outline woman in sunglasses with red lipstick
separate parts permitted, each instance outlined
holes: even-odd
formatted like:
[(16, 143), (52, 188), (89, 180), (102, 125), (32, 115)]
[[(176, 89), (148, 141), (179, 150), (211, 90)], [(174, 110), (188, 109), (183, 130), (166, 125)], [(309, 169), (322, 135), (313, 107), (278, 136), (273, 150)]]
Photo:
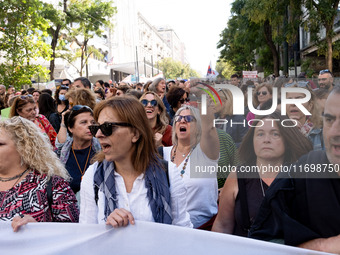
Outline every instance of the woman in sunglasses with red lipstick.
[(96, 162), (88, 168), (82, 180), (80, 194), (81, 204), (80, 223), (105, 223), (114, 227), (120, 227), (135, 223), (135, 220), (147, 221), (191, 227), (190, 217), (186, 210), (186, 190), (180, 177), (174, 178), (168, 176), (158, 156), (153, 139), (153, 134), (143, 106), (138, 100), (132, 97), (116, 97), (101, 102), (95, 107), (94, 118), (98, 124), (89, 126), (92, 133), (99, 141), (103, 150), (95, 156)]
[(154, 139), (157, 147), (162, 146), (171, 146), (172, 144), (171, 134), (172, 128), (169, 124), (168, 126), (169, 121), (166, 114), (166, 109), (162, 101), (156, 93), (151, 91), (147, 91), (141, 96), (140, 101), (143, 105), (148, 119), (154, 135)]
[(212, 107), (208, 107), (208, 114), (200, 116), (199, 110), (191, 106), (183, 106), (175, 113), (172, 138), (174, 146), (163, 148), (164, 159), (169, 162), (169, 176), (181, 176), (187, 189), (187, 210), (190, 215), (194, 228), (202, 228), (207, 229), (203, 225), (211, 220), (217, 212), (218, 187), (217, 182), (216, 172), (210, 172), (211, 169), (217, 169), (217, 164), (219, 156), (219, 141), (216, 129), (213, 125), (214, 116)]

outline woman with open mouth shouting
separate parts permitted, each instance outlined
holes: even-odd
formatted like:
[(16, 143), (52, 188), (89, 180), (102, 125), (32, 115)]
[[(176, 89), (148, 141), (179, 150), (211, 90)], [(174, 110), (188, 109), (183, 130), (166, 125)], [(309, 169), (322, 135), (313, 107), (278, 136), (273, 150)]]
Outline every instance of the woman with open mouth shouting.
[(156, 147), (163, 146), (172, 146), (171, 134), (172, 128), (169, 124), (168, 125), (169, 121), (166, 114), (166, 109), (162, 101), (156, 93), (151, 91), (147, 91), (141, 96), (140, 101), (143, 105), (148, 119), (153, 132), (155, 141)]
[(116, 97), (100, 102), (96, 107), (94, 113), (96, 124), (89, 126), (91, 132), (100, 142), (102, 149), (95, 157), (97, 161), (87, 169), (82, 180), (80, 192), (81, 204), (80, 223), (105, 223), (114, 227), (121, 227), (130, 224), (134, 225), (136, 220), (146, 221), (192, 227), (189, 215), (186, 210), (186, 190), (180, 177), (167, 175), (162, 163), (157, 154), (152, 131), (143, 106), (135, 97)]
[(199, 110), (191, 106), (186, 105), (178, 109), (174, 118), (173, 132), (172, 137), (174, 146), (170, 147), (164, 147), (164, 159), (169, 162), (169, 176), (175, 175), (182, 177), (188, 192), (187, 195), (187, 211), (189, 212), (191, 220), (195, 228), (199, 228), (212, 219), (217, 212), (217, 207), (218, 191), (216, 175), (217, 164), (219, 156), (219, 142), (217, 132), (213, 125), (214, 114), (213, 109), (210, 105), (207, 110), (208, 114), (200, 116)]

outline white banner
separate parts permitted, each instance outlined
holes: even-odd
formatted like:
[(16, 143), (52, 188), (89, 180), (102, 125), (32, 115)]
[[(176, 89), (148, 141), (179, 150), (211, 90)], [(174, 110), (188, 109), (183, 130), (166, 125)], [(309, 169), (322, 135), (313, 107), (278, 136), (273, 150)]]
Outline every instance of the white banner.
[(124, 228), (115, 229), (104, 225), (96, 225), (69, 223), (31, 223), (21, 228), (18, 232), (14, 233), (9, 222), (0, 222), (0, 248), (1, 254), (12, 255), (23, 254), (46, 255), (50, 254), (81, 255), (92, 254), (90, 255), (105, 254), (129, 254), (133, 255), (152, 254), (172, 255), (187, 254), (222, 254), (243, 255), (250, 254), (273, 255), (289, 254), (292, 255), (306, 255), (327, 254), (308, 250), (261, 241), (224, 234), (210, 232), (162, 224), (136, 221), (136, 225), (130, 225)]

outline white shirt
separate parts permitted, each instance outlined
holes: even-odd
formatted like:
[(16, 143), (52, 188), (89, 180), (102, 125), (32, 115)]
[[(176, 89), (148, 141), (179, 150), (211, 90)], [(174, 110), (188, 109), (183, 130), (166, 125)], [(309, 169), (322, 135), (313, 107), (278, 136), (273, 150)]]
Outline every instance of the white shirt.
[[(154, 222), (154, 220), (147, 196), (147, 189), (145, 185), (144, 173), (137, 177), (133, 184), (133, 187), (130, 193), (127, 193), (124, 181), (121, 175), (115, 172), (116, 187), (118, 203), (118, 208), (123, 208), (131, 212), (135, 220), (149, 221)], [(99, 190), (98, 193), (98, 207), (96, 204), (94, 197), (94, 190), (93, 186), (94, 180), (94, 175), (98, 165), (98, 162), (96, 162), (88, 168), (84, 175), (81, 183), (80, 196), (81, 200), (80, 207), (80, 214), (79, 223), (105, 223), (104, 208), (105, 210), (105, 197), (103, 192)], [(171, 200), (172, 220), (172, 224), (187, 227), (192, 227), (189, 214), (186, 210), (186, 189), (183, 181), (177, 177), (171, 179), (169, 175)]]
[[(199, 143), (192, 152), (185, 168), (185, 172), (183, 175), (183, 180), (187, 189), (187, 211), (189, 212), (191, 221), (194, 227), (195, 228), (199, 227), (212, 218), (218, 211), (217, 201), (218, 197), (218, 188), (216, 171), (203, 172), (207, 169), (217, 169), (217, 164), (218, 160), (211, 160), (204, 154)], [(185, 160), (178, 166), (171, 161), (171, 151), (173, 146), (169, 147), (163, 147), (164, 155), (164, 159), (169, 162), (169, 175), (171, 179), (181, 175)], [(197, 167), (203, 171), (199, 172)]]

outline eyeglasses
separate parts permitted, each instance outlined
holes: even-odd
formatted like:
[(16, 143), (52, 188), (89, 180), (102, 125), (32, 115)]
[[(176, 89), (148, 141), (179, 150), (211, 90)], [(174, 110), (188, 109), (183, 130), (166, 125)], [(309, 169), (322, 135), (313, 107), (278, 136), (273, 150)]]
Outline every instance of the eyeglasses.
[(185, 122), (189, 122), (188, 123), (196, 120), (196, 118), (194, 116), (190, 115), (186, 115), (184, 116), (180, 115), (176, 115), (174, 118), (175, 122), (180, 122), (184, 117)]
[(188, 102), (191, 100), (189, 98), (185, 98), (184, 100), (183, 98), (178, 101), (182, 104), (184, 104), (184, 102)]
[(33, 98), (34, 97), (30, 94), (28, 95), (24, 95), (20, 96), (20, 98), (25, 100), (25, 99), (29, 98)]
[(69, 87), (68, 88), (69, 83), (68, 85), (64, 84), (66, 85), (62, 85), (61, 84), (60, 89), (67, 89), (68, 91)]
[(294, 82), (288, 83), (284, 85), (285, 88), (290, 87), (296, 86), (301, 88), (308, 87), (310, 86), (310, 82), (308, 81), (297, 81), (299, 82)]
[(92, 135), (95, 137), (99, 129), (100, 129), (103, 135), (106, 136), (111, 136), (114, 132), (119, 126), (126, 127), (132, 127), (132, 125), (128, 123), (118, 122), (105, 122), (104, 124), (98, 125), (99, 124), (91, 125), (90, 124), (89, 129)]
[(150, 101), (146, 99), (142, 99), (144, 100), (141, 100), (141, 102), (145, 108), (150, 102), (150, 104), (153, 108), (154, 107), (158, 105), (157, 101), (155, 99)]
[(261, 95), (262, 93), (263, 96), (267, 95), (267, 92), (265, 91), (261, 91), (263, 92), (258, 91), (257, 93), (256, 91), (257, 96)]
[(321, 70), (319, 73), (319, 75), (321, 75), (327, 73), (331, 74), (332, 76), (332, 72), (330, 70), (326, 69), (325, 70)]

